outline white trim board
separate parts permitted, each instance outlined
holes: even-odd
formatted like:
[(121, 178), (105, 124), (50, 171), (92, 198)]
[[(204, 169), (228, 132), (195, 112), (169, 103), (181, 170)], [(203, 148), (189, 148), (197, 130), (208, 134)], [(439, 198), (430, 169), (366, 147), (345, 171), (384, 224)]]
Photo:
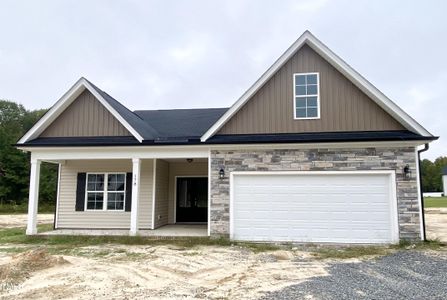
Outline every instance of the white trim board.
[(397, 105), (374, 86), (313, 35), (309, 31), (305, 31), (276, 61), (228, 110), (201, 138), (202, 143), (206, 141), (220, 130), (242, 107), (286, 62), (305, 44), (309, 46), (326, 60), (368, 96), (377, 104), (402, 124), (406, 128), (423, 136), (433, 136), (426, 129), (405, 112)]
[(18, 144), (22, 144), (30, 140), (37, 138), (64, 110), (86, 89), (93, 94), (98, 101), (132, 134), (139, 142), (143, 142), (143, 137), (108, 103), (91, 85), (85, 78), (81, 77), (50, 109), (18, 142)]

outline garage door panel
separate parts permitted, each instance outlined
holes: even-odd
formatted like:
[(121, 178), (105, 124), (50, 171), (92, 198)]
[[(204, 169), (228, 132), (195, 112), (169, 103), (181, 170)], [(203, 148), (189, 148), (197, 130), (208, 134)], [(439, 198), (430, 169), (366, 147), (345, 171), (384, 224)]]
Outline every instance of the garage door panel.
[(232, 223), (233, 238), (242, 240), (275, 241), (320, 242), (340, 242), (361, 243), (388, 242), (392, 241), (392, 225), (389, 175), (379, 174), (355, 175), (351, 174), (323, 175), (273, 175), (235, 175), (233, 180)]

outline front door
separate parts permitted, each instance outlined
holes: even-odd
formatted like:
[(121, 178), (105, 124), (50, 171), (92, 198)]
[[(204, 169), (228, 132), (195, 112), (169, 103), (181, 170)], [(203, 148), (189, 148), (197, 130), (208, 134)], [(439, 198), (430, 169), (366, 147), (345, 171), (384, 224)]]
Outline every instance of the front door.
[(208, 206), (208, 178), (200, 177), (179, 177), (177, 180), (176, 222), (194, 222), (198, 223), (207, 222)]

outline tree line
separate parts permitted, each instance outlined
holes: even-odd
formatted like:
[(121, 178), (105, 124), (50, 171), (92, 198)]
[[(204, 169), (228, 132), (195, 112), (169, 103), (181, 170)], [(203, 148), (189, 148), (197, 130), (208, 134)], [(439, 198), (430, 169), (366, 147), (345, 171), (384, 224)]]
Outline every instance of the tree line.
[(436, 158), (433, 162), (428, 159), (421, 160), (422, 185), (423, 192), (443, 192), (442, 177), (442, 168), (447, 166), (447, 157), (443, 156)]
[[(22, 105), (11, 101), (4, 100), (0, 100), (0, 204), (11, 204), (20, 205), (26, 203), (28, 197), (30, 165), (30, 155), (14, 147), (17, 142), (40, 118), (48, 109), (28, 110)], [(53, 164), (42, 163), (40, 177), (41, 175), (39, 196), (42, 202), (47, 203), (55, 203), (57, 186), (57, 165)]]

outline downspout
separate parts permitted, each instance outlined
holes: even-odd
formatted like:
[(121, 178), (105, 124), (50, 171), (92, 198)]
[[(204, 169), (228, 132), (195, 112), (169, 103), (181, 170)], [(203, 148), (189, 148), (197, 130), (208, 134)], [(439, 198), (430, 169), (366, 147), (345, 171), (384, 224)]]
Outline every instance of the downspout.
[(420, 193), (421, 201), (421, 205), (422, 219), (421, 217), (422, 222), (423, 234), (424, 238), (423, 241), (426, 241), (426, 234), (425, 221), (424, 202), (422, 186), (422, 180), (421, 163), (420, 154), (423, 152), (427, 151), (429, 149), (429, 145), (430, 144), (426, 143), (423, 149), (416, 151), (419, 153), (418, 154), (419, 178)]

